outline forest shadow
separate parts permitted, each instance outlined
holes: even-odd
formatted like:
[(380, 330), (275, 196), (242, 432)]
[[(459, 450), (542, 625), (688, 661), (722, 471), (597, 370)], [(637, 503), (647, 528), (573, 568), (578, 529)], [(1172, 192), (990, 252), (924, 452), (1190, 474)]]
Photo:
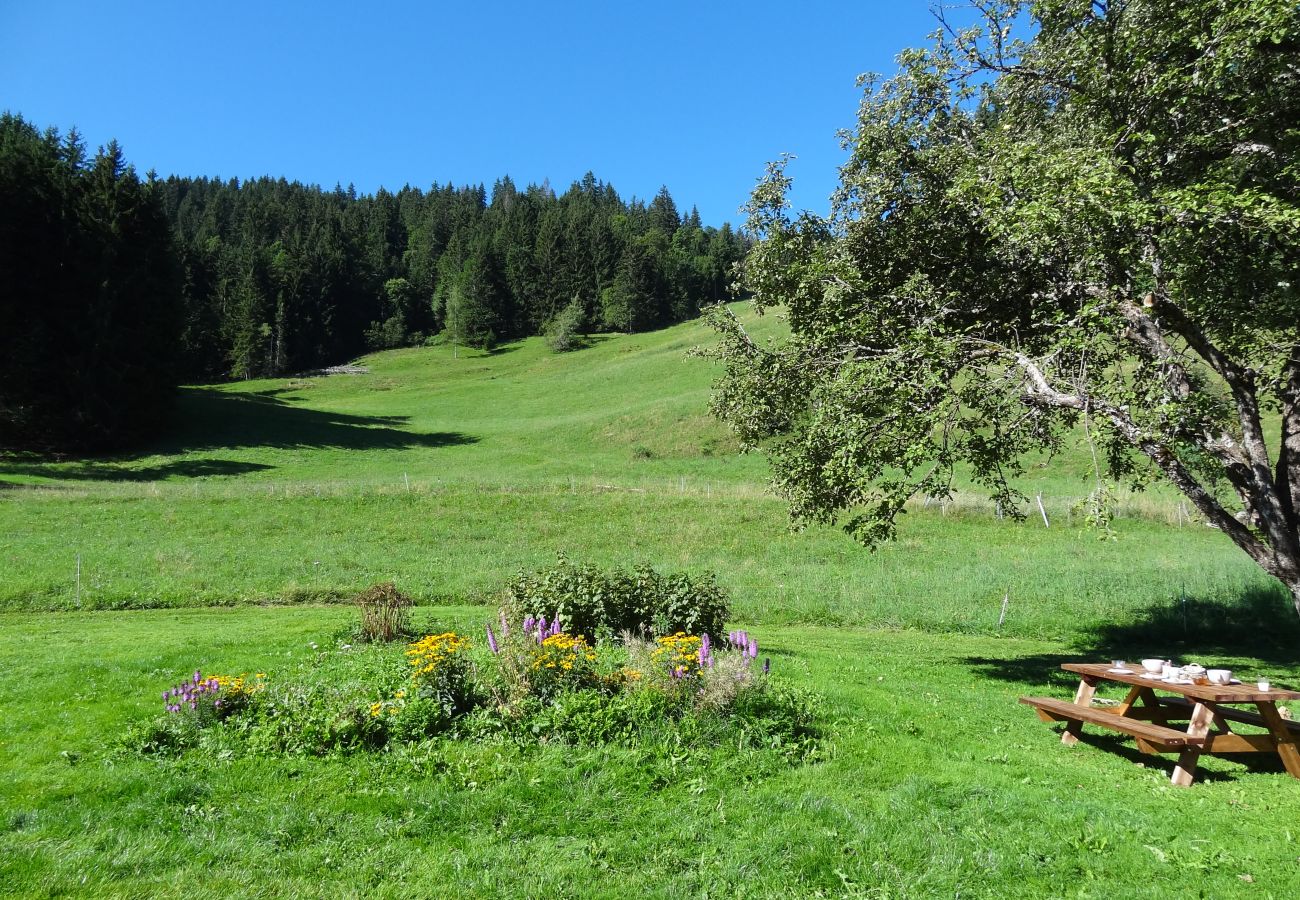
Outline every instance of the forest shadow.
[(178, 453), (209, 450), (256, 448), (296, 449), (326, 447), (357, 450), (385, 450), (446, 447), (476, 443), (477, 437), (458, 432), (412, 432), (401, 428), (409, 419), (404, 416), (360, 416), (307, 407), (279, 398), (276, 391), (238, 393), (199, 388), (185, 388), (181, 390), (174, 430), (149, 449), (149, 453)]
[[(327, 411), (299, 405), (276, 396), (284, 390), (274, 389), (258, 393), (235, 393), (199, 387), (181, 388), (175, 414), (160, 439), (129, 451), (87, 458), (26, 452), (0, 454), (0, 475), (45, 477), (55, 479), (150, 482), (174, 477), (195, 478), (238, 475), (275, 468), (271, 464), (219, 459), (185, 459), (132, 469), (129, 463), (153, 455), (260, 448), (292, 449), (331, 448), (354, 450), (387, 450), (446, 447), (476, 443), (479, 438), (459, 432), (415, 432), (404, 429), (408, 416), (361, 416)], [(21, 485), (0, 480), (0, 489), (10, 489)]]
[(1151, 605), (1129, 622), (1097, 624), (1085, 630), (1067, 652), (1024, 655), (1013, 658), (971, 657), (962, 660), (983, 677), (1031, 687), (1074, 688), (1079, 676), (1060, 670), (1062, 662), (1101, 661), (1120, 658), (1132, 661), (1151, 656), (1206, 662), (1235, 658), (1248, 658), (1283, 667), (1300, 666), (1300, 621), (1283, 589), (1253, 584), (1232, 600), (1187, 597), (1179, 600)]
[[(5, 474), (18, 474), (56, 479), (129, 482), (149, 482), (166, 480), (173, 477), (202, 478), (239, 475), (276, 468), (272, 465), (250, 462), (215, 459), (176, 460), (158, 465), (139, 468), (125, 468), (118, 464), (102, 462), (86, 462), (73, 465), (56, 465), (44, 463), (15, 464), (5, 467)], [(0, 488), (17, 486), (0, 481)]]

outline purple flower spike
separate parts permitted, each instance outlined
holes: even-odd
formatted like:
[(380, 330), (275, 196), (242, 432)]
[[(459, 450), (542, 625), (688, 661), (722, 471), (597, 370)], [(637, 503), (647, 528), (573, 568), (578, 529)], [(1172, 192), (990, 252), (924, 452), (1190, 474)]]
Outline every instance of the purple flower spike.
[(497, 641), (490, 624), (486, 624), (485, 626), (488, 644), (490, 649), (493, 654), (498, 654), (499, 650)]
[(701, 648), (705, 655), (709, 653), (711, 646), (709, 634), (704, 633), (701, 640)]
[(746, 650), (748, 655), (751, 659), (756, 658), (758, 650), (757, 641), (751, 638), (748, 642)]
[(558, 613), (552, 623), (550, 634), (552, 636), (560, 634), (562, 630), (561, 621)]
[(201, 670), (196, 670), (193, 676), (193, 682), (195, 685), (199, 684), (201, 677)]
[(765, 658), (763, 666), (763, 674), (766, 675), (770, 672), (770, 658)]
[(697, 656), (699, 664), (702, 668), (706, 665), (706, 661), (708, 657), (705, 646), (702, 643), (697, 652)]
[(164, 691), (163, 693), (162, 691), (162, 698), (164, 702), (168, 700), (170, 695), (168, 691)]
[(534, 630), (535, 620), (533, 616), (530, 615), (525, 618), (523, 625), (523, 629), (527, 634), (531, 634)]
[(197, 703), (194, 701), (190, 701), (190, 709), (194, 711), (197, 707)]

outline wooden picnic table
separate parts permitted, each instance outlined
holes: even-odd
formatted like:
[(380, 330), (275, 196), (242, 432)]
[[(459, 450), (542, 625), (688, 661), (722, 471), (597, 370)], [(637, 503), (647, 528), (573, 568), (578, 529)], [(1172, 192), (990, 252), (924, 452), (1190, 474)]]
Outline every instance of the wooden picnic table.
[[(1177, 684), (1145, 676), (1141, 671), (1114, 672), (1108, 663), (1065, 663), (1061, 669), (1080, 675), (1080, 683), (1073, 702), (1041, 697), (1021, 697), (1020, 702), (1035, 707), (1042, 720), (1066, 722), (1062, 742), (1069, 746), (1077, 742), (1084, 722), (1133, 735), (1143, 753), (1177, 752), (1179, 756), (1170, 781), (1176, 785), (1191, 786), (1201, 754), (1273, 753), (1280, 757), (1288, 773), (1300, 780), (1300, 722), (1285, 720), (1276, 706), (1279, 700), (1300, 700), (1300, 692), (1274, 687), (1261, 692), (1253, 682), (1238, 684)], [(1127, 684), (1131, 687), (1125, 699), (1115, 706), (1093, 706), (1097, 686), (1105, 680)], [(1230, 725), (1235, 722), (1258, 726), (1266, 730), (1262, 733), (1237, 733)], [(1188, 721), (1184, 729), (1172, 727), (1170, 723)], [(1254, 705), (1256, 712), (1236, 705)], [(1160, 696), (1157, 691), (1177, 696)]]

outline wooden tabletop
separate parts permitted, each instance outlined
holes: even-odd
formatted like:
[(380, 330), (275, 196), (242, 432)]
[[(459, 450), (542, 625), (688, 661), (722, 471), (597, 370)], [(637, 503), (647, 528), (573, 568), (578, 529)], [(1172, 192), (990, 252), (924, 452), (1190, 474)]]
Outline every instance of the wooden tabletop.
[(1182, 694), (1192, 699), (1220, 703), (1275, 702), (1281, 700), (1300, 700), (1300, 692), (1273, 686), (1267, 691), (1260, 691), (1253, 680), (1234, 685), (1216, 685), (1174, 684), (1155, 678), (1144, 677), (1140, 667), (1134, 667), (1128, 672), (1113, 672), (1110, 663), (1064, 663), (1062, 669), (1077, 674)]

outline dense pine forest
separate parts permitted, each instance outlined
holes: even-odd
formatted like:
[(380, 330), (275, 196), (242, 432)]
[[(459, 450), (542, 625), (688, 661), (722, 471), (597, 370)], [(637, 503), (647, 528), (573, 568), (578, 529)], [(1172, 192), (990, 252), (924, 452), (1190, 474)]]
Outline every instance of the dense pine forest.
[(115, 143), (90, 158), (76, 132), (40, 131), (19, 116), (0, 117), (0, 322), (4, 352), (0, 365), (0, 447), (87, 448), (121, 444), (149, 426), (165, 404), (167, 387), (178, 383), (275, 376), (339, 363), (364, 352), (440, 339), (486, 349), (503, 340), (546, 333), (556, 349), (573, 348), (589, 330), (642, 331), (680, 322), (726, 297), (730, 270), (746, 251), (746, 240), (727, 225), (705, 228), (695, 208), (683, 215), (665, 186), (648, 202), (624, 198), (590, 173), (558, 194), (548, 183), (520, 188), (507, 176), (486, 187), (441, 185), (365, 195), (279, 179), (140, 178)]
[(683, 218), (666, 187), (648, 203), (622, 200), (614, 188), (589, 174), (559, 195), (546, 184), (521, 189), (505, 176), (488, 191), (482, 186), (411, 188), (359, 197), (352, 188), (327, 190), (281, 179), (233, 180), (170, 178), (156, 186), (173, 228), (185, 276), (184, 376), (191, 380), (252, 377), (296, 372), (345, 359), (364, 351), (418, 343), (438, 333), (463, 344), (488, 348), (500, 340), (541, 333), (547, 329), (641, 331), (692, 318), (702, 306), (725, 298), (729, 267), (744, 254), (744, 242), (728, 227), (704, 228), (695, 209)]

